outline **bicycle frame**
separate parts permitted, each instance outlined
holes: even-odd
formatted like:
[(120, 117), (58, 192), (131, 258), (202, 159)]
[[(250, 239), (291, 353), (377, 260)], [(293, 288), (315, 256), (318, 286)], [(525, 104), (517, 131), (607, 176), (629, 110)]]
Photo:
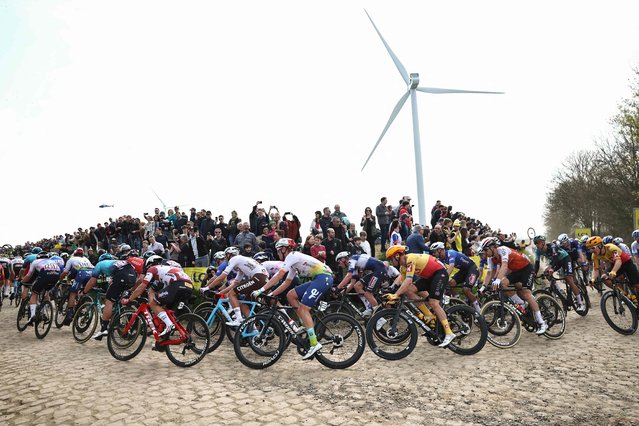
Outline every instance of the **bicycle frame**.
[[(208, 327), (211, 327), (215, 321), (216, 315), (219, 311), (224, 317), (229, 322), (233, 320), (227, 310), (225, 306), (230, 306), (230, 302), (228, 298), (224, 298), (220, 297), (216, 303), (213, 309), (206, 320)], [(249, 317), (254, 315), (255, 309), (258, 304), (257, 302), (250, 301), (244, 300), (240, 300), (240, 304), (250, 305)]]
[(396, 311), (388, 333), (397, 333), (396, 327), (400, 316), (402, 312), (406, 313), (410, 319), (416, 323), (424, 332), (424, 335), (437, 342), (441, 341), (440, 336), (423, 321), (414, 311), (419, 309), (413, 304), (425, 301), (427, 299), (410, 299), (405, 302), (403, 298), (400, 298), (398, 305), (395, 307)]
[(126, 335), (138, 318), (141, 315), (152, 332), (155, 340), (159, 346), (174, 345), (183, 343), (187, 340), (189, 333), (184, 328), (176, 319), (174, 315), (174, 311), (167, 309), (165, 311), (168, 317), (174, 324), (180, 335), (180, 339), (166, 340), (160, 340), (159, 333), (163, 330), (164, 324), (162, 321), (158, 321), (156, 326), (157, 315), (151, 313), (150, 305), (147, 303), (141, 303), (122, 332), (122, 335)]

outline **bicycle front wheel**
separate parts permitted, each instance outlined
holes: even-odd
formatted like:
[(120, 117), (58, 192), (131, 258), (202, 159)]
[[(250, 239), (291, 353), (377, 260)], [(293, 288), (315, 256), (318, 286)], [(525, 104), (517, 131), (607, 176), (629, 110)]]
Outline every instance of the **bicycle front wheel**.
[(515, 346), (518, 342), (521, 336), (521, 321), (515, 309), (509, 304), (496, 300), (488, 302), (482, 306), (481, 315), (485, 320), (487, 327), (487, 339), (493, 346), (503, 349)]
[(65, 294), (55, 300), (55, 317), (54, 319), (56, 328), (60, 328), (63, 326), (63, 322), (66, 316), (67, 310), (68, 300), (68, 296), (69, 295)]
[(416, 325), (410, 317), (402, 311), (396, 319), (397, 309), (379, 309), (371, 318), (367, 323), (366, 332), (366, 341), (370, 349), (378, 356), (384, 359), (391, 360), (398, 360), (406, 357), (413, 351), (416, 345), (418, 336)]
[(341, 313), (333, 313), (327, 315), (323, 318), (319, 319), (315, 326), (318, 342), (322, 344), (322, 349), (314, 355), (320, 363), (327, 367), (335, 369), (343, 369), (351, 366), (357, 362), (364, 352), (365, 341), (363, 328), (352, 316)]
[(27, 323), (30, 317), (30, 313), (29, 300), (27, 299), (21, 302), (18, 309), (17, 318), (17, 328), (19, 332), (24, 331), (27, 327)]
[(75, 311), (72, 326), (72, 333), (76, 342), (80, 343), (84, 343), (89, 340), (95, 331), (99, 322), (99, 312), (94, 302), (88, 301), (79, 306)]
[(272, 314), (258, 314), (245, 320), (240, 326), (235, 334), (234, 341), (234, 350), (236, 355), (241, 362), (249, 368), (258, 369), (264, 369), (275, 363), (282, 355), (284, 351), (286, 343), (286, 334), (283, 327), (279, 323), (277, 317)]
[(36, 337), (42, 340), (48, 333), (54, 320), (54, 314), (52, 305), (50, 301), (44, 301), (40, 306), (40, 311), (36, 315), (35, 325), (34, 325)]
[(477, 353), (484, 347), (487, 340), (488, 333), (486, 321), (474, 308), (464, 304), (465, 305), (454, 305), (447, 309), (446, 312), (451, 330), (457, 336), (447, 347), (454, 352), (461, 355), (471, 355)]
[[(181, 343), (177, 345), (165, 345), (165, 352), (170, 361), (180, 367), (190, 367), (195, 365), (201, 361), (208, 352), (210, 341), (210, 333), (206, 321), (198, 315), (191, 313), (185, 313), (177, 318), (178, 323), (183, 327), (187, 334), (186, 339)], [(177, 327), (169, 336), (167, 340), (180, 339), (181, 335)]]
[(147, 336), (146, 330), (147, 328), (145, 323), (140, 316), (135, 317), (136, 311), (128, 310), (124, 310), (110, 321), (109, 326), (107, 340), (107, 347), (112, 356), (118, 360), (125, 361), (132, 359), (142, 350)]
[(566, 313), (560, 303), (553, 297), (546, 295), (539, 295), (537, 298), (537, 302), (539, 306), (542, 317), (548, 326), (548, 330), (543, 335), (550, 339), (559, 339), (565, 333), (566, 325)]
[(210, 344), (208, 349), (208, 353), (212, 352), (220, 346), (226, 334), (226, 326), (224, 317), (218, 312), (211, 319), (211, 314), (215, 308), (211, 306), (205, 306), (195, 311), (195, 313), (204, 319), (207, 323), (210, 335)]
[(622, 295), (613, 291), (606, 291), (601, 298), (600, 304), (603, 316), (610, 327), (617, 332), (624, 335), (630, 335), (636, 332), (638, 324), (638, 320), (637, 313), (632, 303), (629, 299)]

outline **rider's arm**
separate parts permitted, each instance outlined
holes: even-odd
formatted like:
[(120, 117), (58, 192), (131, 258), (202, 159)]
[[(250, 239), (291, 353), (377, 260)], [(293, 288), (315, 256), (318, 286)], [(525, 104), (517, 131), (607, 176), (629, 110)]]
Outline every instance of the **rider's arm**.
[[(272, 287), (281, 280), (288, 271), (284, 270), (285, 269), (281, 269), (275, 274), (274, 274), (264, 286), (262, 289), (264, 290), (262, 291), (266, 291)], [(289, 279), (292, 281), (292, 278)]]
[(210, 289), (218, 286), (227, 278), (228, 274), (224, 270), (220, 275), (213, 278), (208, 281), (206, 286), (203, 287)]
[(345, 276), (344, 278), (337, 286), (338, 289), (341, 289), (349, 283), (350, 283), (351, 280), (353, 276), (352, 272), (348, 272)]
[(129, 302), (135, 300), (144, 292), (148, 285), (150, 283), (144, 279), (135, 289), (129, 298)]
[(289, 277), (277, 288), (272, 292), (272, 296), (276, 296), (282, 293), (289, 287), (292, 282), (294, 277)]

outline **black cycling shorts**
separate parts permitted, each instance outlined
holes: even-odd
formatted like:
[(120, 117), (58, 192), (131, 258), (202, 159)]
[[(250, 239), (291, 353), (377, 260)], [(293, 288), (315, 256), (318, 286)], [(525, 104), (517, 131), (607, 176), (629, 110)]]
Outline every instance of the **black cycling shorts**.
[(631, 285), (639, 284), (639, 271), (637, 267), (631, 259), (622, 264), (617, 274), (625, 274), (629, 281)]
[(41, 271), (36, 279), (33, 283), (32, 290), (33, 293), (39, 294), (43, 291), (45, 292), (51, 290), (59, 280), (60, 274), (59, 272), (51, 271)]
[(121, 268), (116, 270), (112, 278), (112, 282), (107, 290), (105, 297), (114, 303), (118, 301), (124, 291), (131, 288), (135, 284), (137, 277), (136, 271), (132, 265), (127, 263)]
[(175, 310), (180, 302), (187, 304), (193, 292), (192, 284), (181, 281), (177, 281), (167, 286), (158, 293), (155, 298), (158, 304), (164, 307)]
[(449, 281), (449, 276), (446, 269), (442, 268), (434, 273), (431, 278), (420, 278), (414, 283), (417, 288), (419, 292), (424, 291), (428, 292), (428, 299), (433, 298), (431, 299), (441, 300)]
[(574, 272), (573, 263), (570, 257), (571, 256), (566, 256), (558, 263), (558, 267), (562, 269), (565, 276), (574, 276)]
[(376, 293), (379, 289), (382, 284), (389, 280), (385, 274), (376, 272), (370, 272), (365, 275), (358, 280), (362, 282), (365, 291), (371, 293)]
[(454, 275), (452, 277), (456, 284), (464, 282), (464, 288), (470, 288), (474, 287), (477, 282), (479, 275), (479, 271), (476, 265), (474, 263), (464, 270), (460, 270)]
[(529, 264), (520, 270), (512, 272), (506, 276), (510, 283), (514, 285), (514, 284), (521, 283), (523, 288), (532, 289), (535, 273), (533, 266)]

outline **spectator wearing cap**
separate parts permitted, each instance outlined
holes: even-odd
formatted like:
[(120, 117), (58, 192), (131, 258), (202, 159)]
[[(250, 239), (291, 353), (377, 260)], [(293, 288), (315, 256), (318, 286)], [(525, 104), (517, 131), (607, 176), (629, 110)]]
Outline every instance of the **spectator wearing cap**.
[(382, 197), (380, 200), (380, 204), (376, 208), (376, 212), (377, 222), (379, 227), (381, 231), (381, 251), (386, 252), (386, 243), (388, 239), (388, 228), (390, 223), (391, 217), (391, 211), (387, 207), (387, 197)]
[(423, 234), (423, 228), (419, 224), (413, 226), (413, 231), (406, 240), (407, 252), (413, 254), (420, 254), (429, 253), (428, 248), (425, 243), (425, 240)]

